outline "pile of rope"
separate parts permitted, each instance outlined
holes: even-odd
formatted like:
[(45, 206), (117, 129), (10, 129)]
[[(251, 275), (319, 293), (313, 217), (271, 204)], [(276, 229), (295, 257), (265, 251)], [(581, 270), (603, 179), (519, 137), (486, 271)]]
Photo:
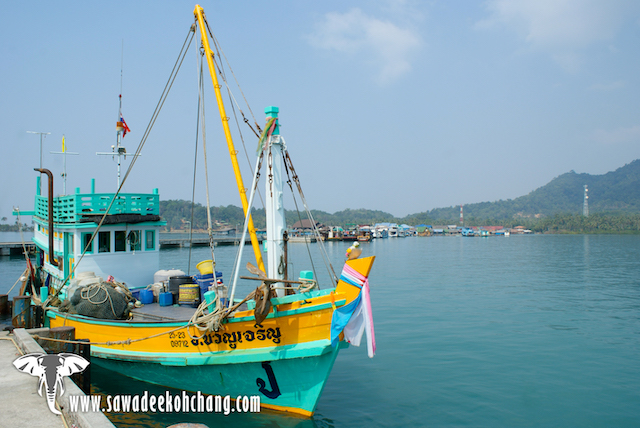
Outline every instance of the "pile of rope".
[[(223, 322), (227, 317), (243, 304), (254, 297), (254, 292), (251, 292), (250, 294), (237, 304), (228, 308), (223, 306), (217, 294), (216, 296), (216, 300), (209, 304), (202, 302), (196, 310), (189, 321), (188, 325), (194, 326), (202, 333), (200, 337), (195, 337), (189, 333), (192, 339), (199, 339), (209, 332), (224, 330)], [(211, 308), (214, 304), (216, 308)]]

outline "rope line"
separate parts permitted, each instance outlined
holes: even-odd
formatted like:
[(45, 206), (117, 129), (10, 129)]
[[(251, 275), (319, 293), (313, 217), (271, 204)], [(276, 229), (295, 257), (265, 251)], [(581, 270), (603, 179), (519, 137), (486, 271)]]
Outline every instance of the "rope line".
[(149, 123), (138, 146), (131, 162), (122, 180), (120, 185), (96, 228), (79, 258), (68, 275), (61, 283), (54, 293), (48, 297), (46, 301), (41, 303), (44, 308), (55, 298), (59, 295), (64, 286), (74, 274), (75, 270), (80, 263), (94, 239), (107, 217), (109, 211), (118, 197), (139, 155), (162, 108), (184, 59), (195, 33), (195, 25), (192, 25), (190, 28), (169, 78), (153, 113)]
[(323, 240), (318, 229), (317, 229), (315, 220), (309, 208), (303, 193), (299, 179), (287, 150), (285, 149), (283, 152), (285, 167), (291, 170), (292, 177), (296, 185), (302, 202), (308, 217), (312, 225), (313, 230), (316, 237), (316, 241), (320, 244), (321, 252), (325, 265), (334, 283), (337, 284), (338, 278), (329, 259)]

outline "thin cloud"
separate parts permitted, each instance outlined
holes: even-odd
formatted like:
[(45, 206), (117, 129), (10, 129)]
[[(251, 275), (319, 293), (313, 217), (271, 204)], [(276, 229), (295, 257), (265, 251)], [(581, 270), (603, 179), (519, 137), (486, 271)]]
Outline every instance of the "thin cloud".
[(600, 92), (611, 92), (616, 91), (625, 87), (627, 82), (620, 80), (613, 82), (607, 83), (603, 83), (595, 84), (589, 87), (590, 90)]
[(608, 130), (599, 129), (594, 132), (594, 138), (596, 141), (606, 145), (612, 145), (630, 142), (640, 142), (640, 124), (635, 126), (627, 127), (623, 127), (608, 131)]
[(475, 28), (486, 29), (505, 26), (513, 30), (533, 48), (548, 52), (566, 71), (576, 71), (583, 62), (583, 50), (594, 44), (613, 39), (627, 16), (638, 14), (638, 6), (632, 2), (621, 0), (538, 0), (532, 1), (488, 0), (486, 6), (491, 15), (486, 19), (478, 22)]
[(314, 31), (308, 38), (312, 46), (321, 49), (339, 52), (351, 55), (359, 55), (364, 54), (373, 59), (377, 65), (375, 79), (382, 84), (392, 81), (409, 72), (411, 68), (410, 56), (421, 44), (420, 38), (410, 29), (402, 28), (388, 21), (383, 21), (365, 14), (359, 9), (354, 9), (342, 14), (333, 12), (325, 15), (321, 22), (317, 23)]

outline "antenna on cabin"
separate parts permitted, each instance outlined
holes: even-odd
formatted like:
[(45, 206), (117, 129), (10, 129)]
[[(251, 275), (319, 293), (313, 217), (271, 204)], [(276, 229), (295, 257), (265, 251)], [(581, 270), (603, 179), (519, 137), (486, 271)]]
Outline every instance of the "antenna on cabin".
[[(26, 131), (27, 133), (38, 134), (40, 135), (40, 169), (42, 169), (42, 149), (43, 137), (47, 137), (45, 136), (51, 134), (50, 132), (30, 131)], [(38, 194), (40, 194), (41, 190), (39, 182), (38, 183)]]
[[(117, 155), (117, 189), (120, 189), (121, 179), (121, 170), (122, 158), (126, 159), (127, 153), (126, 148), (121, 145), (122, 139), (129, 132), (131, 132), (124, 119), (122, 113), (122, 98), (123, 66), (123, 40), (122, 43), (121, 66), (121, 80), (119, 100), (119, 111), (116, 125), (117, 135), (117, 144), (111, 146), (113, 152), (97, 152), (96, 155), (105, 155), (112, 156), (113, 160)], [(129, 154), (129, 156), (136, 157), (142, 155), (138, 154)]]
[(463, 226), (464, 226), (463, 211), (463, 206), (461, 203), (460, 208), (460, 225)]
[(43, 137), (52, 133), (48, 132), (30, 131), (26, 131), (27, 133), (38, 134), (40, 135), (40, 169), (42, 169), (42, 147)]
[(79, 155), (79, 153), (75, 152), (67, 152), (66, 150), (65, 137), (63, 133), (62, 142), (62, 151), (60, 152), (49, 152), (52, 154), (59, 154), (64, 156), (63, 159), (63, 172), (61, 175), (63, 178), (63, 195), (67, 195), (66, 188), (66, 180), (67, 176), (66, 169), (66, 159), (67, 155)]
[(117, 161), (117, 188), (120, 188), (121, 178), (121, 166), (123, 157), (126, 160), (127, 155), (134, 157), (142, 155), (138, 154), (127, 154), (125, 147), (121, 145), (122, 139), (130, 130), (123, 118), (121, 111), (122, 100), (122, 96), (119, 94), (120, 106), (118, 120), (116, 125), (117, 135), (117, 144), (111, 146), (113, 152), (97, 152), (96, 155), (105, 155), (112, 156), (112, 159), (118, 158)]
[(583, 212), (583, 216), (587, 217), (589, 216), (588, 197), (588, 186), (586, 185), (584, 185), (584, 193)]

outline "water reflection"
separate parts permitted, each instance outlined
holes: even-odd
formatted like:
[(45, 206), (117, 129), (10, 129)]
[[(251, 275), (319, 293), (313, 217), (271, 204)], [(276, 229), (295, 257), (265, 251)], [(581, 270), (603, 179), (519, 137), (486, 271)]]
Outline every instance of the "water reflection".
[[(311, 419), (303, 418), (264, 410), (259, 413), (247, 414), (232, 413), (225, 415), (221, 413), (160, 413), (156, 412), (138, 413), (105, 413), (111, 422), (119, 428), (163, 428), (172, 424), (185, 423), (201, 423), (211, 427), (220, 427), (231, 426), (239, 428), (246, 427), (273, 427), (298, 428), (333, 427), (333, 421), (318, 415)], [(141, 396), (147, 392), (149, 396), (164, 396), (167, 392), (173, 396), (182, 394), (181, 390), (151, 384), (132, 379), (101, 367), (96, 364), (91, 364), (92, 388), (90, 393), (102, 395), (103, 408), (107, 402), (107, 395), (112, 400), (115, 395), (137, 395)]]

